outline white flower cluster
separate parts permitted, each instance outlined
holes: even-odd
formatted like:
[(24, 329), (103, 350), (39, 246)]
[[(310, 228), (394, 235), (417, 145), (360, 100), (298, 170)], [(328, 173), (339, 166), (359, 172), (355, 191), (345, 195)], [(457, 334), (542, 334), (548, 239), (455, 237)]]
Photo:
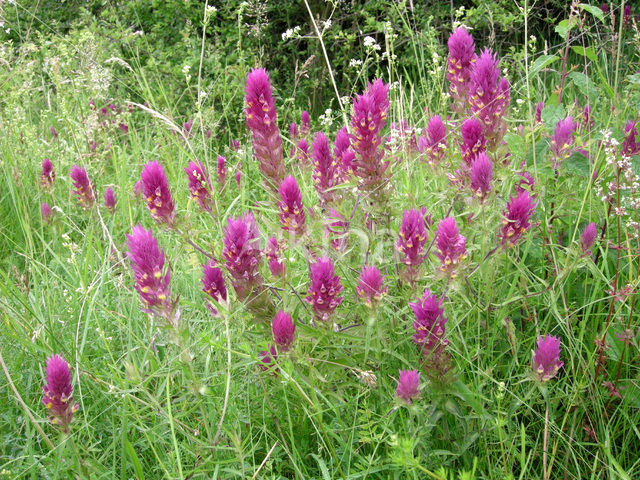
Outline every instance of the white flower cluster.
[(286, 30), (281, 36), (282, 36), (282, 40), (285, 41), (292, 38), (297, 38), (301, 29), (301, 27), (300, 26), (296, 26), (294, 27)]
[(361, 59), (351, 59), (348, 66), (354, 68), (362, 66), (363, 62)]
[(375, 51), (377, 51), (382, 50), (380, 46), (373, 37), (369, 36), (366, 36), (363, 41), (365, 48)]
[(326, 108), (325, 113), (319, 116), (320, 123), (325, 127), (331, 127), (333, 124), (333, 112), (331, 108)]

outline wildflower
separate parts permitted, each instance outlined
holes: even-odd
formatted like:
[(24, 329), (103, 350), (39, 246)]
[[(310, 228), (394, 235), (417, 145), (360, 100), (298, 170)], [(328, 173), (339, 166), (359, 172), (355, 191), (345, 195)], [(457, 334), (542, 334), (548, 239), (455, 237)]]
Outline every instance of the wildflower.
[(288, 351), (294, 340), (295, 334), (295, 324), (290, 315), (281, 310), (280, 309), (273, 319), (271, 326), (274, 341), (278, 347), (278, 351)]
[(275, 104), (272, 94), (271, 83), (268, 73), (263, 69), (254, 69), (247, 75), (245, 101), (246, 105), (245, 114), (247, 124), (252, 133), (254, 154), (258, 160), (260, 170), (272, 187), (276, 188), (284, 177), (285, 173), (283, 158), (282, 142), (278, 128)]
[(593, 119), (591, 114), (592, 110), (590, 106), (586, 105), (583, 109), (581, 113), (581, 119), (580, 117), (581, 122), (580, 126), (582, 130), (587, 130), (587, 131), (592, 129), (595, 123)]
[(126, 134), (129, 130), (129, 127), (125, 124), (120, 122), (118, 126), (121, 131)]
[(263, 371), (267, 371), (274, 367), (277, 357), (277, 352), (274, 345), (268, 344), (267, 346), (267, 350), (263, 350), (259, 352), (259, 355), (261, 363), (260, 367)]
[(52, 140), (56, 140), (58, 137), (58, 133), (55, 127), (54, 126), (50, 126), (49, 128), (49, 132)]
[(50, 420), (53, 425), (59, 425), (65, 433), (68, 432), (68, 427), (72, 420), (74, 413), (80, 408), (74, 400), (72, 396), (73, 390), (71, 383), (71, 374), (69, 365), (63, 357), (59, 355), (53, 355), (47, 359), (46, 372), (46, 382), (43, 388), (43, 395), (42, 402), (49, 411), (50, 416)]
[(444, 315), (442, 307), (442, 300), (427, 289), (423, 294), (422, 298), (415, 302), (410, 302), (409, 305), (414, 314), (415, 319), (413, 325), (415, 333), (413, 339), (420, 349), (423, 357), (427, 375), (434, 379), (440, 379), (449, 369), (449, 358), (446, 348), (449, 342), (445, 335), (445, 325), (448, 320)]
[(351, 147), (351, 139), (346, 127), (343, 127), (337, 132), (334, 147), (334, 155), (338, 168), (340, 181), (345, 181), (353, 172), (353, 164), (355, 157), (355, 153)]
[(267, 259), (269, 269), (272, 275), (277, 277), (282, 276), (285, 274), (286, 267), (281, 256), (280, 251), (280, 247), (275, 237), (270, 237), (267, 242), (267, 247), (265, 251), (265, 255)]
[(304, 234), (305, 228), (305, 216), (304, 207), (299, 187), (294, 177), (290, 175), (280, 184), (279, 190), (280, 198), (279, 206), (280, 212), (280, 219), (283, 230), (288, 231), (297, 236)]
[(477, 59), (471, 71), (469, 87), (469, 100), (472, 112), (479, 118), (483, 125), (484, 134), (491, 149), (500, 144), (506, 130), (506, 124), (504, 118), (510, 99), (510, 86), (506, 78), (500, 76), (497, 57), (491, 50), (485, 49)]
[(302, 138), (298, 142), (296, 148), (296, 159), (303, 165), (308, 165), (310, 156), (309, 151), (309, 145), (306, 139)]
[(79, 203), (85, 208), (89, 208), (93, 205), (95, 198), (94, 185), (90, 182), (85, 168), (74, 165), (70, 173), (71, 178), (75, 189), (75, 193), (78, 198)]
[(591, 222), (584, 229), (580, 239), (580, 243), (583, 255), (591, 255), (591, 248), (594, 244), (597, 233), (597, 228), (595, 223)]
[(310, 279), (311, 283), (309, 287), (308, 295), (304, 300), (312, 306), (316, 319), (326, 322), (338, 306), (342, 303), (343, 299), (340, 295), (343, 288), (340, 282), (340, 277), (335, 275), (333, 263), (326, 255), (310, 266)]
[(396, 243), (396, 248), (401, 255), (402, 262), (409, 267), (410, 272), (416, 272), (419, 267), (423, 262), (426, 254), (424, 249), (427, 239), (427, 233), (423, 216), (418, 210), (412, 209), (404, 211), (402, 222), (399, 232), (399, 237)]
[(238, 189), (239, 189), (241, 185), (242, 169), (242, 165), (240, 164), (238, 164), (235, 175), (235, 182)]
[(144, 183), (140, 178), (134, 185), (133, 190), (134, 197), (138, 197), (142, 195), (143, 191), (143, 187)]
[(436, 244), (438, 251), (435, 255), (442, 261), (441, 270), (455, 276), (455, 269), (460, 261), (466, 258), (467, 254), (466, 249), (466, 238), (460, 234), (454, 217), (447, 217), (441, 221), (437, 229), (436, 238)]
[(223, 185), (225, 183), (226, 179), (227, 172), (226, 163), (226, 158), (223, 156), (218, 156), (217, 161), (217, 167), (218, 181), (219, 185)]
[(234, 151), (239, 151), (240, 149), (240, 141), (236, 139), (232, 140), (231, 139), (230, 146)]
[(116, 203), (116, 199), (115, 194), (112, 188), (108, 187), (107, 187), (104, 194), (104, 206), (109, 210), (113, 212), (115, 209)]
[(198, 163), (191, 161), (187, 167), (184, 170), (187, 175), (188, 181), (188, 187), (190, 191), (192, 199), (196, 201), (203, 210), (210, 212), (212, 204), (210, 178), (206, 173), (203, 165), (199, 161)]
[(174, 208), (174, 204), (170, 192), (166, 175), (162, 166), (157, 161), (153, 161), (146, 164), (141, 173), (142, 187), (142, 193), (147, 203), (147, 207), (150, 212), (152, 217), (159, 223), (165, 223), (171, 226), (173, 225), (175, 213)]
[(511, 246), (515, 245), (518, 241), (523, 233), (527, 231), (531, 226), (530, 219), (537, 206), (528, 192), (523, 190), (515, 197), (511, 197), (507, 205), (507, 209), (503, 213), (503, 226), (500, 235), (502, 245)]
[(214, 300), (220, 303), (223, 303), (227, 301), (227, 291), (221, 269), (217, 268), (215, 263), (213, 260), (209, 260), (206, 264), (203, 265), (202, 276), (202, 291)]
[(42, 170), (40, 178), (40, 183), (43, 188), (51, 188), (53, 184), (55, 177), (55, 172), (53, 168), (53, 165), (50, 159), (46, 158), (42, 161)]
[(364, 266), (361, 271), (356, 290), (357, 295), (363, 300), (368, 307), (375, 307), (377, 304), (387, 292), (387, 288), (384, 284), (384, 278), (375, 266)]
[(463, 122), (460, 129), (462, 139), (461, 148), (462, 158), (466, 166), (470, 168), (474, 157), (480, 153), (485, 151), (486, 147), (486, 139), (483, 132), (483, 127), (481, 122), (475, 118), (471, 117)]
[(465, 110), (466, 104), (472, 65), (476, 61), (475, 44), (472, 35), (463, 27), (458, 27), (450, 36), (448, 40), (448, 51), (449, 49), (447, 78), (450, 83), (450, 91), (454, 101), (453, 109), (461, 113)]
[(302, 111), (301, 116), (301, 120), (300, 135), (301, 137), (305, 137), (309, 135), (311, 129), (311, 125), (309, 113), (306, 111)]
[(622, 144), (622, 154), (627, 157), (635, 155), (640, 154), (640, 141), (636, 141), (636, 137), (638, 136), (638, 132), (634, 121), (630, 121), (625, 125), (624, 130), (625, 138)]
[(562, 162), (568, 158), (571, 152), (570, 149), (574, 142), (574, 133), (577, 127), (577, 124), (570, 115), (563, 120), (558, 121), (556, 125), (554, 134), (550, 140), (553, 157), (553, 168), (557, 170), (557, 169)]
[(257, 226), (253, 214), (247, 213), (237, 218), (229, 218), (224, 233), (222, 256), (224, 257), (226, 267), (232, 277), (232, 284), (240, 300), (246, 300), (254, 287), (261, 287), (262, 281), (259, 272), (259, 268), (262, 257)]
[(90, 140), (89, 143), (89, 148), (91, 152), (95, 152), (97, 148), (98, 144), (97, 141), (93, 140)]
[(542, 123), (542, 117), (541, 117), (543, 109), (545, 108), (545, 103), (543, 102), (537, 102), (535, 105), (535, 122), (538, 123)]
[(135, 280), (135, 287), (148, 311), (154, 311), (165, 313), (169, 310), (170, 282), (170, 271), (163, 272), (165, 259), (163, 251), (159, 248), (156, 240), (153, 236), (151, 230), (145, 230), (142, 226), (138, 225), (133, 228), (132, 234), (126, 236), (127, 240), (128, 255)]
[(41, 214), (42, 220), (46, 223), (48, 223), (53, 213), (53, 211), (49, 204), (45, 202), (42, 202), (41, 207)]
[(529, 193), (533, 193), (533, 188), (535, 184), (535, 181), (527, 171), (521, 171), (518, 175), (520, 179), (516, 187), (516, 193), (519, 194), (524, 191), (528, 191)]
[(396, 396), (410, 404), (414, 398), (416, 398), (419, 394), (419, 389), (420, 373), (415, 370), (399, 370), (398, 385), (395, 394)]
[(429, 121), (426, 130), (426, 137), (422, 136), (418, 139), (418, 149), (422, 152), (427, 154), (429, 164), (434, 165), (438, 164), (446, 154), (447, 144), (447, 132), (446, 127), (440, 116), (434, 115)]
[(188, 121), (183, 124), (183, 131), (186, 137), (190, 137), (192, 134), (191, 129), (192, 131), (193, 122), (190, 118)]
[(387, 182), (389, 177), (387, 170), (390, 162), (384, 160), (384, 150), (380, 148), (382, 141), (381, 131), (386, 124), (389, 106), (388, 94), (389, 86), (379, 78), (368, 84), (366, 91), (362, 95), (357, 95), (354, 101), (351, 125), (353, 136), (352, 146), (356, 154), (354, 161), (354, 173), (360, 180), (360, 185), (365, 191), (381, 193), (378, 189)]
[(312, 155), (314, 170), (313, 175), (314, 185), (322, 203), (325, 204), (332, 203), (335, 199), (337, 193), (329, 190), (339, 183), (340, 172), (337, 163), (332, 157), (328, 139), (322, 132), (318, 132), (314, 138), (312, 146)]
[(485, 152), (481, 152), (476, 155), (471, 164), (470, 177), (472, 191), (483, 201), (491, 191), (491, 183), (493, 175), (493, 166), (491, 161)]
[(289, 130), (290, 139), (293, 141), (297, 140), (299, 133), (298, 125), (294, 122), (293, 121), (290, 125)]
[(545, 382), (556, 376), (559, 369), (564, 365), (559, 359), (561, 342), (559, 338), (553, 336), (545, 335), (544, 338), (539, 335), (537, 342), (537, 348), (533, 354), (532, 363), (533, 371), (538, 381)]
[(350, 224), (345, 217), (335, 209), (331, 208), (328, 213), (327, 217), (327, 221), (325, 225), (325, 234), (332, 237), (330, 241), (332, 247), (339, 251), (343, 251), (347, 246), (348, 240), (347, 236)]

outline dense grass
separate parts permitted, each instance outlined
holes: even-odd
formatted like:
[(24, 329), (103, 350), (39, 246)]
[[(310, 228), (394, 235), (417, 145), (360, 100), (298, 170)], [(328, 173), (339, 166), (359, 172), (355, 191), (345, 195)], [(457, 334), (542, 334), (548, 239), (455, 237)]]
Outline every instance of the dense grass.
[[(638, 119), (638, 32), (636, 23), (611, 25), (613, 14), (575, 7), (571, 22), (583, 22), (566, 34), (566, 42), (539, 53), (531, 40), (501, 58), (512, 85), (506, 144), (491, 154), (494, 164), (493, 193), (483, 204), (468, 190), (453, 187), (448, 176), (460, 163), (458, 115), (448, 109), (446, 60), (425, 49), (418, 32), (404, 31), (381, 47), (393, 50), (393, 42), (413, 42), (420, 75), (406, 77), (401, 58), (388, 62), (372, 50), (345, 97), (361, 91), (374, 74), (393, 84), (388, 125), (403, 120), (422, 130), (432, 114), (449, 115), (447, 156), (433, 168), (408, 148), (387, 152), (393, 174), (385, 207), (373, 205), (352, 179), (337, 188), (343, 199), (334, 207), (351, 221), (348, 249), (336, 251), (325, 232), (326, 214), (313, 187), (311, 168), (289, 157), (288, 121), (298, 121), (304, 98), (276, 98), (287, 171), (296, 177), (309, 213), (306, 239), (295, 242), (281, 232), (276, 196), (264, 187), (242, 114), (243, 84), (251, 65), (242, 63), (219, 67), (214, 95), (198, 95), (198, 72), (189, 80), (160, 78), (152, 69), (114, 64), (100, 38), (84, 30), (15, 47), (3, 44), (11, 69), (0, 73), (3, 88), (0, 148), (0, 356), (0, 478), (245, 478), (640, 479), (640, 390), (638, 384), (638, 233), (629, 222), (640, 218), (639, 208), (616, 216), (616, 207), (638, 199), (640, 191), (615, 190), (611, 201), (603, 201), (596, 189), (616, 178), (617, 170), (608, 163), (604, 129), (622, 144), (626, 121)], [(263, 248), (272, 234), (282, 239), (287, 277), (274, 279), (264, 264), (261, 269), (274, 303), (298, 321), (293, 351), (278, 356), (277, 369), (263, 371), (258, 353), (272, 341), (268, 322), (254, 317), (229, 286), (230, 306), (217, 318), (210, 316), (200, 282), (203, 255), (192, 244), (220, 259), (226, 220), (251, 210), (257, 218)], [(395, 245), (403, 210), (425, 207), (433, 219), (427, 245), (433, 241), (438, 221), (451, 214), (467, 239), (468, 256), (452, 280), (441, 272), (432, 247), (416, 284), (406, 283)], [(443, 384), (422, 378), (421, 397), (408, 406), (394, 397), (399, 369), (420, 369), (420, 354), (412, 339), (414, 317), (408, 305), (427, 288), (443, 298), (452, 368)], [(171, 290), (178, 303), (181, 329), (178, 336), (142, 310), (126, 255), (125, 237), (137, 223), (152, 229), (171, 267)], [(77, 411), (68, 436), (49, 423), (41, 398), (46, 358), (61, 353), (71, 364)], [(338, 331), (312, 320), (311, 307), (302, 301), (307, 292), (311, 257), (328, 252), (344, 287), (344, 301), (334, 316)], [(133, 190), (143, 166), (153, 159), (164, 165), (177, 206), (177, 230), (156, 223)], [(496, 248), (504, 210), (525, 169), (534, 178), (537, 207), (532, 227), (514, 248)], [(189, 195), (184, 167), (197, 158), (214, 174), (218, 154), (227, 156), (227, 182), (215, 187), (212, 214), (201, 211)], [(578, 130), (574, 144), (589, 156), (575, 152), (554, 172), (548, 143), (558, 120), (571, 113), (577, 119), (585, 104), (591, 105), (594, 126)], [(538, 335), (547, 333), (561, 337), (563, 365), (556, 378), (542, 384), (533, 379), (531, 357)], [(68, 173), (73, 164), (84, 165), (101, 196), (110, 185), (119, 199), (114, 214), (99, 205), (85, 211), (78, 205)], [(354, 293), (364, 263), (379, 267), (390, 290), (376, 309), (368, 309)], [(332, 111), (331, 123), (312, 118), (312, 132), (324, 130), (331, 139), (351, 116), (348, 99), (344, 112)], [(581, 231), (591, 221), (599, 226), (592, 255), (584, 255), (579, 246)], [(40, 187), (40, 162), (48, 156), (58, 173), (51, 192)], [(113, 124), (100, 128), (100, 108), (111, 102), (122, 107)], [(49, 224), (40, 218), (41, 201), (57, 207)], [(172, 111), (185, 95), (191, 97), (193, 112)], [(535, 121), (535, 103), (546, 101), (541, 123)], [(107, 72), (112, 81), (106, 88), (94, 80)], [(192, 135), (184, 135), (182, 123), (193, 118)], [(638, 156), (632, 157), (630, 170), (640, 175)], [(605, 381), (618, 389), (621, 397), (611, 396)], [(242, 146), (237, 152), (228, 145), (238, 137)]]

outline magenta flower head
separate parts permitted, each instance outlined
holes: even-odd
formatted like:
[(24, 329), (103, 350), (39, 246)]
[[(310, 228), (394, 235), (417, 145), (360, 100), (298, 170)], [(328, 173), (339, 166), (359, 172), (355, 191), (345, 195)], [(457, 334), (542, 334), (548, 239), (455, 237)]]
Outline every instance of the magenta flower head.
[(448, 320), (444, 315), (444, 311), (442, 308), (442, 300), (428, 290), (424, 291), (422, 298), (415, 302), (408, 303), (414, 314), (415, 319), (413, 323), (414, 332), (413, 339), (420, 349), (425, 361), (425, 366), (429, 367), (427, 373), (436, 377), (441, 376), (449, 369), (448, 364), (448, 355), (446, 352), (446, 348), (449, 342), (445, 335), (445, 325)]
[(232, 278), (232, 284), (240, 300), (245, 300), (254, 287), (261, 285), (262, 281), (259, 272), (259, 268), (262, 257), (259, 241), (259, 234), (253, 213), (247, 213), (235, 219), (229, 218), (224, 233), (222, 256), (225, 260), (225, 265)]
[(290, 139), (293, 141), (297, 140), (299, 133), (298, 125), (294, 122), (293, 121), (290, 125), (289, 130)]
[(412, 270), (416, 270), (423, 263), (425, 256), (425, 246), (427, 239), (427, 233), (424, 218), (420, 211), (412, 209), (404, 211), (402, 222), (399, 232), (399, 237), (396, 243), (396, 247), (401, 256), (402, 262)]
[(395, 395), (402, 400), (410, 404), (414, 398), (418, 397), (419, 393), (420, 373), (415, 370), (399, 370), (399, 375)]
[(510, 89), (508, 81), (500, 75), (497, 56), (490, 49), (485, 49), (476, 61), (470, 75), (469, 100), (472, 112), (479, 118), (483, 125), (485, 135), (491, 148), (496, 147), (502, 141), (506, 128), (504, 118), (510, 99)]
[(309, 113), (306, 111), (302, 111), (301, 116), (301, 121), (300, 134), (302, 137), (306, 137), (310, 132), (311, 128), (311, 123)]
[(580, 243), (583, 255), (591, 255), (591, 248), (594, 244), (597, 233), (597, 228), (595, 223), (591, 222), (584, 229), (580, 239)]
[(104, 206), (109, 210), (113, 212), (115, 210), (116, 202), (117, 204), (115, 194), (112, 188), (108, 187), (107, 187), (104, 194)]
[(42, 161), (42, 169), (40, 179), (40, 183), (43, 188), (50, 188), (53, 184), (55, 177), (55, 172), (53, 168), (53, 165), (50, 159), (46, 158)]
[(376, 306), (378, 303), (387, 292), (387, 288), (384, 284), (384, 278), (375, 266), (364, 266), (361, 271), (356, 290), (357, 295), (364, 301), (367, 306), (371, 308)]
[(48, 223), (53, 213), (53, 211), (49, 204), (45, 202), (42, 202), (41, 207), (41, 214), (42, 220), (46, 223)]
[(300, 190), (294, 177), (290, 175), (280, 184), (279, 190), (280, 198), (279, 205), (280, 213), (279, 215), (283, 230), (290, 232), (294, 235), (301, 236), (305, 231), (305, 221), (306, 219)]
[(325, 226), (325, 235), (330, 237), (330, 242), (332, 247), (339, 251), (343, 251), (348, 245), (348, 235), (350, 223), (346, 218), (346, 217), (336, 210), (331, 208), (327, 215)]
[(313, 140), (312, 149), (313, 168), (314, 166), (313, 177), (314, 185), (322, 203), (327, 204), (332, 203), (336, 197), (336, 191), (328, 191), (332, 188), (340, 183), (340, 170), (337, 163), (332, 156), (328, 139), (322, 132), (317, 132)]
[(238, 189), (240, 189), (241, 185), (242, 171), (242, 165), (240, 164), (239, 163), (236, 171), (235, 174), (235, 182)]
[(286, 266), (283, 261), (280, 251), (280, 247), (275, 237), (270, 237), (267, 242), (267, 247), (265, 251), (265, 255), (267, 259), (269, 269), (272, 275), (276, 277), (284, 276), (286, 270)]
[(218, 156), (217, 161), (217, 165), (218, 183), (222, 186), (225, 182), (227, 173), (226, 164), (226, 158), (223, 156)]
[(463, 122), (460, 129), (461, 131), (462, 142), (460, 146), (461, 148), (462, 158), (465, 164), (470, 167), (475, 156), (486, 149), (486, 139), (484, 135), (483, 124), (473, 116)]
[(260, 170), (268, 182), (273, 188), (277, 187), (285, 175), (282, 142), (277, 124), (277, 118), (275, 104), (272, 93), (271, 83), (268, 73), (263, 69), (253, 69), (247, 76), (245, 92), (245, 116), (247, 125), (251, 131), (252, 135), (254, 154), (258, 161)]
[(487, 154), (485, 152), (481, 152), (476, 155), (471, 164), (470, 177), (472, 190), (482, 201), (487, 197), (491, 190), (491, 183), (493, 175), (493, 165)]
[(351, 148), (351, 138), (346, 127), (343, 127), (337, 132), (334, 147), (334, 156), (338, 165), (340, 180), (345, 181), (353, 172), (353, 164), (355, 157), (355, 153)]
[(503, 214), (503, 226), (500, 234), (502, 246), (512, 246), (516, 244), (520, 238), (522, 234), (526, 232), (531, 226), (530, 221), (532, 215), (536, 209), (537, 205), (527, 191), (523, 190), (515, 197), (511, 197)]
[(640, 153), (640, 142), (636, 141), (636, 137), (638, 136), (638, 132), (634, 121), (630, 121), (625, 125), (624, 130), (625, 138), (622, 144), (622, 154), (628, 157), (636, 155)]
[(126, 236), (127, 240), (128, 255), (134, 276), (135, 286), (148, 312), (167, 313), (170, 308), (170, 271), (164, 272), (165, 257), (163, 251), (159, 248), (156, 240), (153, 236), (151, 230), (145, 230), (142, 226), (138, 225), (133, 228), (132, 234)]
[[(206, 264), (203, 265), (202, 274), (202, 291), (206, 293), (211, 299), (220, 304), (226, 305), (227, 299), (227, 291), (222, 272), (219, 268), (215, 267), (215, 263), (213, 260), (209, 260)], [(207, 306), (214, 318), (218, 316), (218, 309), (209, 303)]]
[(50, 420), (53, 425), (59, 425), (65, 433), (68, 432), (68, 427), (72, 420), (74, 414), (79, 408), (72, 396), (73, 390), (71, 383), (71, 374), (69, 365), (63, 357), (59, 355), (53, 355), (47, 360), (46, 371), (46, 382), (43, 388), (43, 395), (42, 402), (49, 411)]
[(591, 114), (592, 112), (591, 106), (587, 105), (583, 109), (581, 113), (580, 122), (580, 129), (589, 131), (588, 130), (592, 129), (595, 124)]
[(311, 283), (309, 287), (308, 295), (304, 300), (312, 306), (316, 318), (321, 321), (328, 321), (330, 317), (338, 306), (342, 303), (343, 299), (340, 295), (343, 289), (340, 281), (340, 277), (335, 274), (333, 264), (329, 257), (325, 256), (310, 266), (310, 279)]
[(262, 371), (267, 371), (275, 367), (275, 363), (277, 359), (277, 353), (276, 349), (274, 345), (268, 344), (267, 346), (267, 350), (263, 350), (259, 352), (260, 361), (261, 361), (260, 367)]
[(70, 176), (73, 182), (75, 193), (79, 202), (83, 208), (90, 208), (93, 204), (95, 200), (95, 193), (93, 185), (89, 179), (85, 168), (74, 165), (70, 173)]
[(460, 261), (464, 260), (467, 256), (466, 245), (466, 238), (460, 234), (454, 217), (447, 217), (440, 222), (437, 229), (436, 238), (437, 236), (436, 244), (438, 251), (436, 255), (441, 261), (441, 270), (448, 273), (452, 276), (455, 276), (455, 270)]
[(450, 91), (454, 101), (454, 109), (460, 113), (465, 109), (467, 102), (467, 94), (468, 90), (472, 64), (476, 61), (475, 44), (472, 35), (463, 27), (458, 27), (450, 36), (448, 40), (448, 64), (447, 79), (450, 83)]
[(143, 190), (142, 192), (152, 217), (159, 223), (165, 223), (171, 226), (173, 225), (175, 213), (174, 205), (169, 188), (167, 178), (163, 168), (157, 161), (153, 161), (146, 164), (141, 173), (141, 177)]
[(295, 324), (290, 315), (281, 310), (280, 309), (273, 319), (271, 326), (274, 341), (278, 347), (278, 351), (288, 351), (294, 340), (295, 336)]
[(360, 185), (365, 191), (382, 193), (380, 187), (386, 183), (389, 177), (387, 170), (390, 162), (384, 160), (384, 150), (381, 146), (382, 142), (381, 131), (386, 124), (389, 106), (388, 92), (389, 86), (379, 78), (368, 84), (365, 92), (354, 99), (353, 112), (351, 119), (351, 126), (353, 137), (352, 146), (356, 154), (354, 162), (354, 173), (360, 180)]
[(296, 151), (295, 155), (297, 160), (303, 165), (308, 165), (310, 160), (309, 148), (309, 144), (305, 138), (301, 138), (298, 142), (296, 147)]
[(545, 102), (537, 102), (535, 105), (535, 122), (537, 123), (541, 123), (542, 121), (542, 112), (545, 106)]
[(446, 127), (440, 116), (434, 115), (429, 121), (426, 130), (426, 137), (420, 137), (418, 145), (419, 150), (427, 155), (427, 162), (431, 165), (435, 165), (439, 163), (446, 154), (447, 144), (447, 132)]
[(203, 210), (210, 212), (212, 207), (211, 188), (210, 178), (206, 173), (203, 165), (199, 161), (198, 163), (191, 161), (187, 167), (184, 170), (187, 175), (188, 181), (188, 186), (192, 199), (196, 201)]
[(535, 184), (535, 179), (525, 170), (521, 171), (518, 175), (520, 178), (516, 187), (516, 193), (520, 194), (519, 193), (523, 191), (527, 191), (532, 194)]
[(571, 147), (574, 142), (574, 134), (577, 128), (577, 124), (570, 115), (563, 120), (558, 121), (556, 125), (554, 134), (550, 140), (553, 157), (553, 168), (557, 169), (562, 162), (568, 158), (571, 152)]
[(532, 364), (532, 368), (535, 376), (538, 381), (545, 382), (556, 376), (557, 373), (564, 363), (559, 360), (561, 343), (560, 338), (548, 335), (543, 336), (539, 336), (537, 342), (537, 347), (533, 355)]

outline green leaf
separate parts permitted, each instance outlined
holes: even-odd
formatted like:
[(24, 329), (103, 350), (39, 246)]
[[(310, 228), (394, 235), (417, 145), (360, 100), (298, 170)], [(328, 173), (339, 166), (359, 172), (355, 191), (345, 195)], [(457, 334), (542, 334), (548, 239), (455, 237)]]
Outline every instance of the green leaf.
[(562, 104), (558, 104), (554, 105), (545, 105), (544, 109), (542, 110), (541, 117), (546, 126), (548, 130), (553, 131), (558, 121), (566, 117), (566, 110)]
[(593, 62), (597, 61), (597, 56), (595, 52), (592, 47), (589, 47), (585, 48), (581, 46), (572, 46), (571, 49), (576, 53), (580, 55), (585, 56), (590, 60), (595, 61)]
[(137, 455), (133, 446), (127, 438), (124, 438), (124, 444), (125, 450), (130, 460), (133, 465), (135, 476), (137, 480), (143, 480), (145, 478), (141, 463)]
[(555, 32), (559, 34), (565, 41), (566, 39), (568, 34), (571, 29), (573, 28), (574, 24), (569, 22), (569, 20), (565, 19), (558, 23), (555, 28)]
[(568, 171), (580, 176), (589, 177), (591, 173), (588, 159), (582, 153), (578, 152), (573, 152), (569, 158), (562, 164)]
[(549, 65), (559, 59), (559, 57), (555, 55), (542, 55), (536, 59), (533, 64), (530, 71), (530, 75), (532, 76), (536, 74), (541, 70)]
[(604, 14), (602, 10), (598, 7), (587, 4), (578, 4), (581, 9), (590, 13), (595, 17), (597, 18), (602, 22), (604, 22)]
[(504, 139), (508, 146), (510, 151), (515, 157), (520, 158), (524, 154), (525, 150), (524, 139), (520, 135), (509, 133), (505, 135)]
[(590, 79), (587, 75), (581, 72), (572, 72), (567, 76), (579, 90), (582, 94), (588, 97), (591, 101), (595, 101), (598, 98), (600, 91), (599, 87), (593, 82)]
[(328, 469), (325, 463), (322, 459), (322, 458), (315, 454), (311, 455), (315, 458), (322, 473), (323, 477), (324, 480), (331, 480), (331, 477)]

